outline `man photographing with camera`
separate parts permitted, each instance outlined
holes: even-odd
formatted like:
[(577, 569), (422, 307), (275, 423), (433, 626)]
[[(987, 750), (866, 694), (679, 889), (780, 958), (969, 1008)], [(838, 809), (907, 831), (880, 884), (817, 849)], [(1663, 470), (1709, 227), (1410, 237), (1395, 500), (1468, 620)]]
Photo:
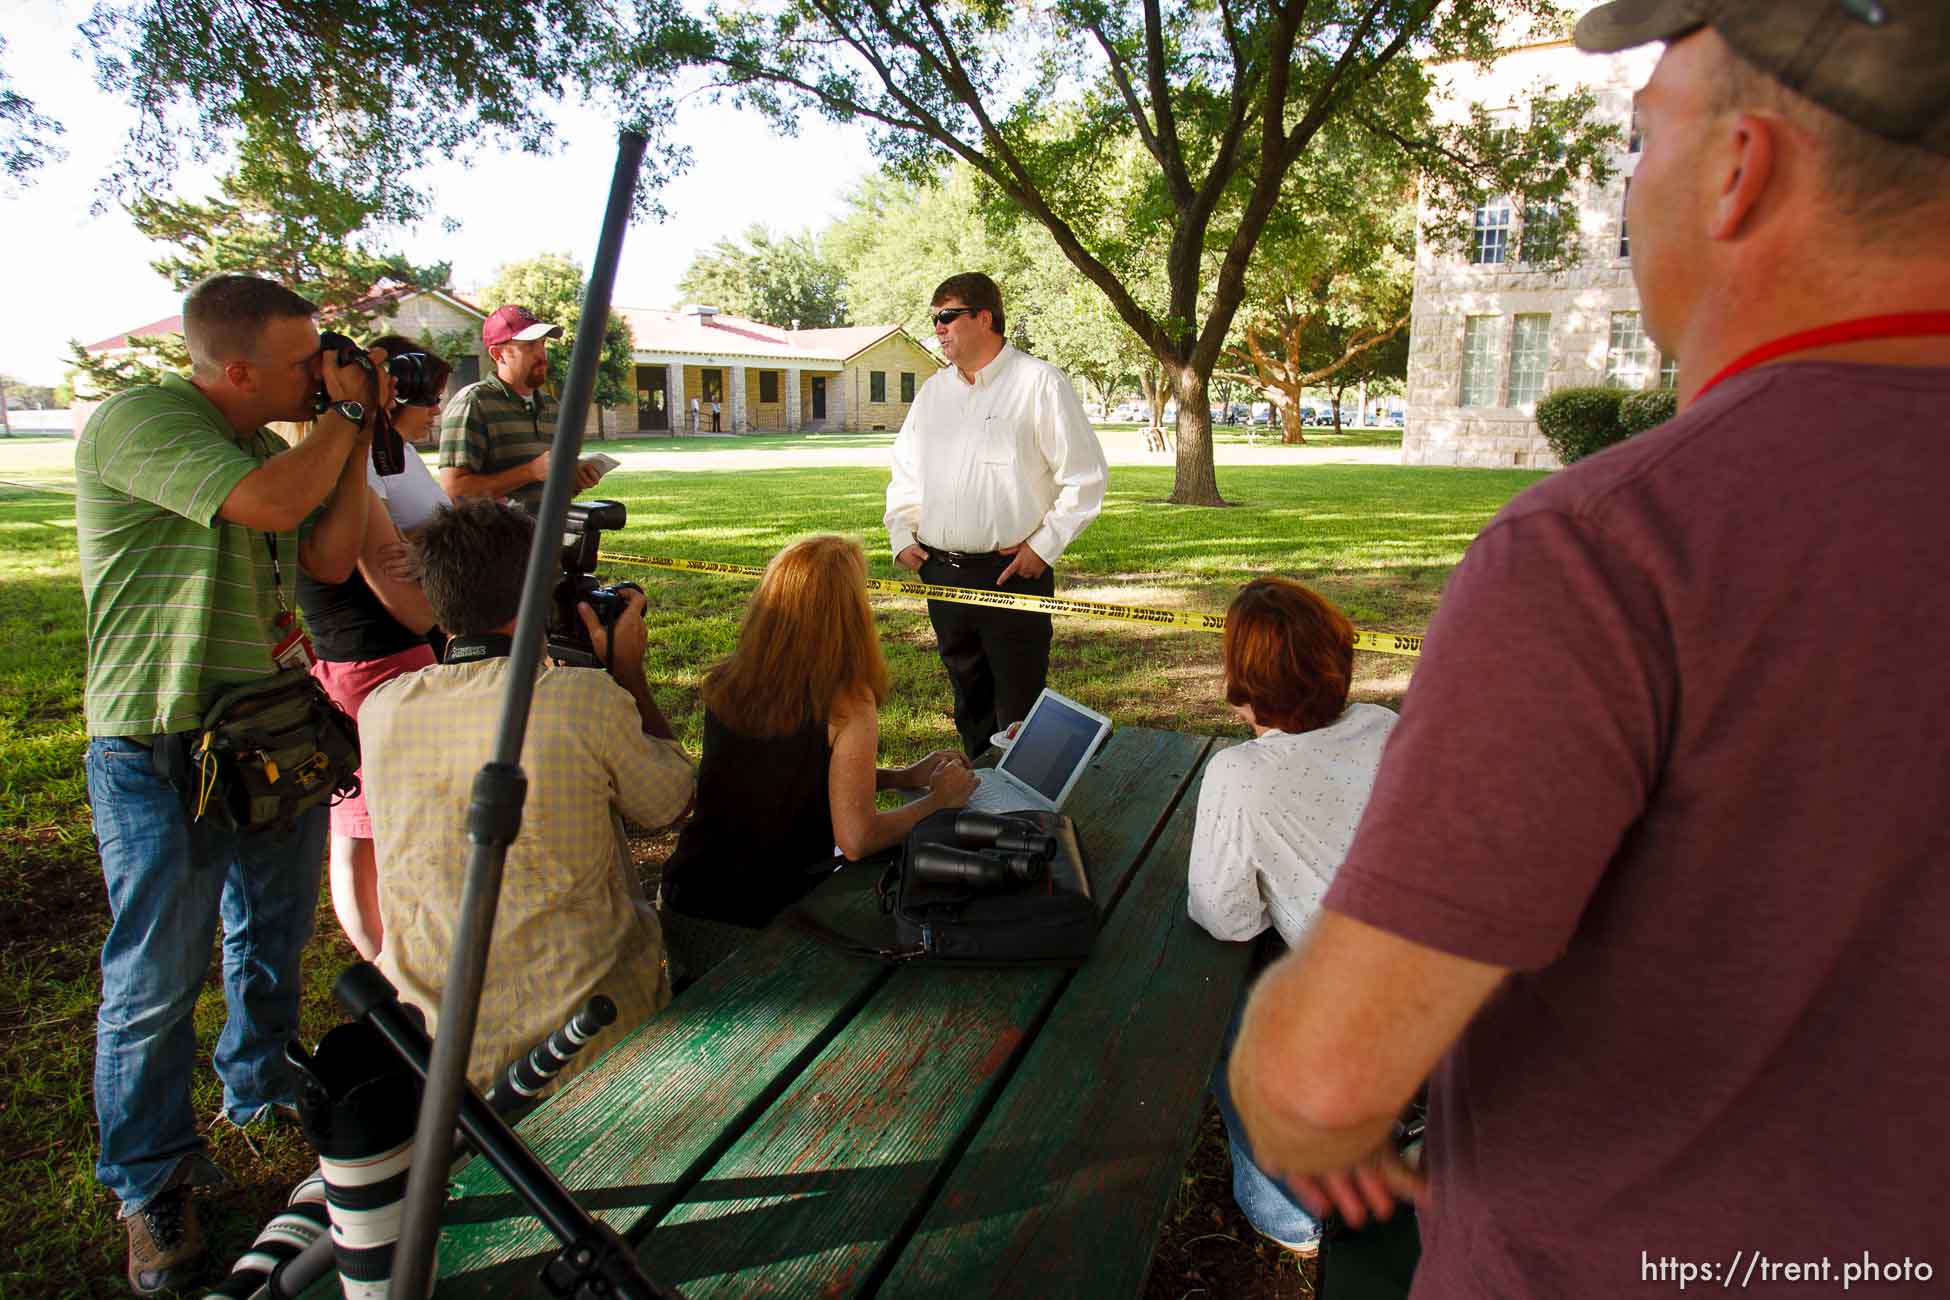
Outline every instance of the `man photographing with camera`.
[[(495, 369), (493, 376), (461, 389), (448, 403), (442, 420), (438, 453), (442, 487), (455, 501), (467, 497), (505, 498), (533, 513), (539, 507), (559, 412), (555, 399), (545, 389), (548, 376), (547, 340), (563, 336), (563, 327), (541, 321), (525, 306), (505, 305), (492, 312), (483, 323), (482, 340)], [(601, 471), (586, 462), (577, 467), (576, 491), (586, 490), (600, 479)]]
[[(87, 619), (87, 780), (112, 918), (104, 948), (94, 1087), (101, 1146), (96, 1175), (119, 1199), (129, 1232), (129, 1283), (142, 1295), (186, 1283), (204, 1252), (189, 1188), (222, 1178), (205, 1154), (189, 1095), (196, 1047), (191, 1015), (221, 915), (227, 1021), (214, 1055), (228, 1119), (240, 1125), (296, 1101), (283, 1049), (297, 1022), (300, 952), (312, 933), (327, 818), (321, 805), (272, 830), (239, 833), (189, 815), (180, 758), (214, 697), (227, 688), (273, 675), (300, 643), (290, 610), (297, 568), (330, 582), (352, 573), (366, 527), (365, 467), (377, 410), (392, 399), (389, 375), (322, 350), (312, 303), (267, 279), (224, 274), (199, 283), (185, 299), (182, 324), (193, 372), (115, 394), (94, 412), (76, 444), (77, 528)], [(292, 447), (261, 426), (274, 421), (314, 421), (310, 435)]]
[[(617, 814), (650, 829), (670, 825), (688, 811), (695, 774), (648, 689), (643, 663), (647, 640), (641, 591), (622, 589), (625, 606), (609, 627), (584, 603), (576, 611), (597, 657), (610, 671), (551, 665), (538, 673), (521, 758), (528, 786), (520, 834), (509, 847), (468, 1076), (481, 1086), (598, 992), (618, 1006), (617, 1034), (640, 1024), (670, 999), (661, 928), (634, 874)], [(467, 814), (473, 780), (492, 751), (535, 523), (510, 504), (464, 500), (437, 514), (416, 540), (423, 589), (437, 621), (452, 634), (443, 663), (389, 680), (366, 697), (360, 715), (368, 802), (381, 873), (379, 898), (384, 941), (378, 964), (406, 1001), (425, 1011), (433, 1033), (451, 954), (468, 854)]]

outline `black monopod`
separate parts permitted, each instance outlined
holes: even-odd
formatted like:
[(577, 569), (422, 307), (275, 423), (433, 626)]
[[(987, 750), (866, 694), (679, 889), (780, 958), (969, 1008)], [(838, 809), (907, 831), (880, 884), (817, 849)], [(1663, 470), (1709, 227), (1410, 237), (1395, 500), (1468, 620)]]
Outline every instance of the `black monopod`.
[[(467, 819), (470, 849), (454, 939), (438, 1017), (439, 1031), (428, 1062), (390, 1294), (394, 1300), (425, 1300), (432, 1288), (436, 1242), (453, 1150), (455, 1125), (467, 1096), (466, 1071), (475, 1032), (507, 849), (519, 833), (527, 785), (520, 758), (560, 560), (561, 547), (621, 249), (647, 139), (636, 131), (622, 131), (596, 255), (584, 296), (521, 598), (493, 753), (475, 779)], [(569, 1210), (575, 1204), (510, 1131), (507, 1139), (538, 1170)], [(639, 1272), (640, 1294), (675, 1295), (648, 1282)]]

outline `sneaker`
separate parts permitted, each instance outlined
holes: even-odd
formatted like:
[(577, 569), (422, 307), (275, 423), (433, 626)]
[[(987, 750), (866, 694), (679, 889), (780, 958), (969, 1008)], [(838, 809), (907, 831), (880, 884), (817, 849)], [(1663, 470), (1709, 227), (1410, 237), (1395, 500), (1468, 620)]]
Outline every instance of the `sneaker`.
[(132, 1289), (137, 1295), (149, 1295), (185, 1287), (201, 1269), (205, 1253), (202, 1231), (189, 1186), (178, 1185), (156, 1196), (144, 1207), (127, 1218), (129, 1247), (127, 1275)]
[(1260, 1236), (1301, 1259), (1312, 1259), (1319, 1255), (1321, 1244), (1320, 1236), (1316, 1235), (1303, 1242), (1288, 1242), (1254, 1226)]

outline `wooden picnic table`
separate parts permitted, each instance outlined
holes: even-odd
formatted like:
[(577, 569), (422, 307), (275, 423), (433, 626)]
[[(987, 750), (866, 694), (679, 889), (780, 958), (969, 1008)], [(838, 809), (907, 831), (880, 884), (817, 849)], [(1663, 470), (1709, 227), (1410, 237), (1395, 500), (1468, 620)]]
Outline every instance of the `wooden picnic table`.
[[(893, 967), (844, 956), (783, 921), (723, 963), (524, 1120), (522, 1134), (583, 1205), (635, 1244), (650, 1275), (693, 1296), (1127, 1296), (1139, 1294), (1190, 1149), (1229, 1016), (1247, 978), (1250, 945), (1215, 942), (1186, 917), (1186, 871), (1200, 771), (1213, 739), (1135, 727), (1117, 730), (1090, 765), (1064, 808), (1075, 820), (1103, 922), (1093, 955), (1080, 969)], [(557, 1247), (492, 1170), (479, 1160), (457, 1175), (439, 1252), (440, 1297), (537, 1295), (537, 1270)], [(847, 868), (814, 893), (813, 910), (838, 928), (876, 914), (870, 869)]]

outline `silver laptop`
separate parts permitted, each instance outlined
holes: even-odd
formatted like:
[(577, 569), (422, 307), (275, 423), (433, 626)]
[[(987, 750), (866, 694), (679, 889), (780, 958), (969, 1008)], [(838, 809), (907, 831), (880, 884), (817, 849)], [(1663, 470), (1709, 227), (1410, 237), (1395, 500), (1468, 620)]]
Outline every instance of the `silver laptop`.
[(997, 767), (977, 772), (978, 786), (966, 807), (991, 813), (1035, 809), (1054, 812), (1060, 808), (1111, 725), (1109, 719), (1046, 687), (1040, 694)]

